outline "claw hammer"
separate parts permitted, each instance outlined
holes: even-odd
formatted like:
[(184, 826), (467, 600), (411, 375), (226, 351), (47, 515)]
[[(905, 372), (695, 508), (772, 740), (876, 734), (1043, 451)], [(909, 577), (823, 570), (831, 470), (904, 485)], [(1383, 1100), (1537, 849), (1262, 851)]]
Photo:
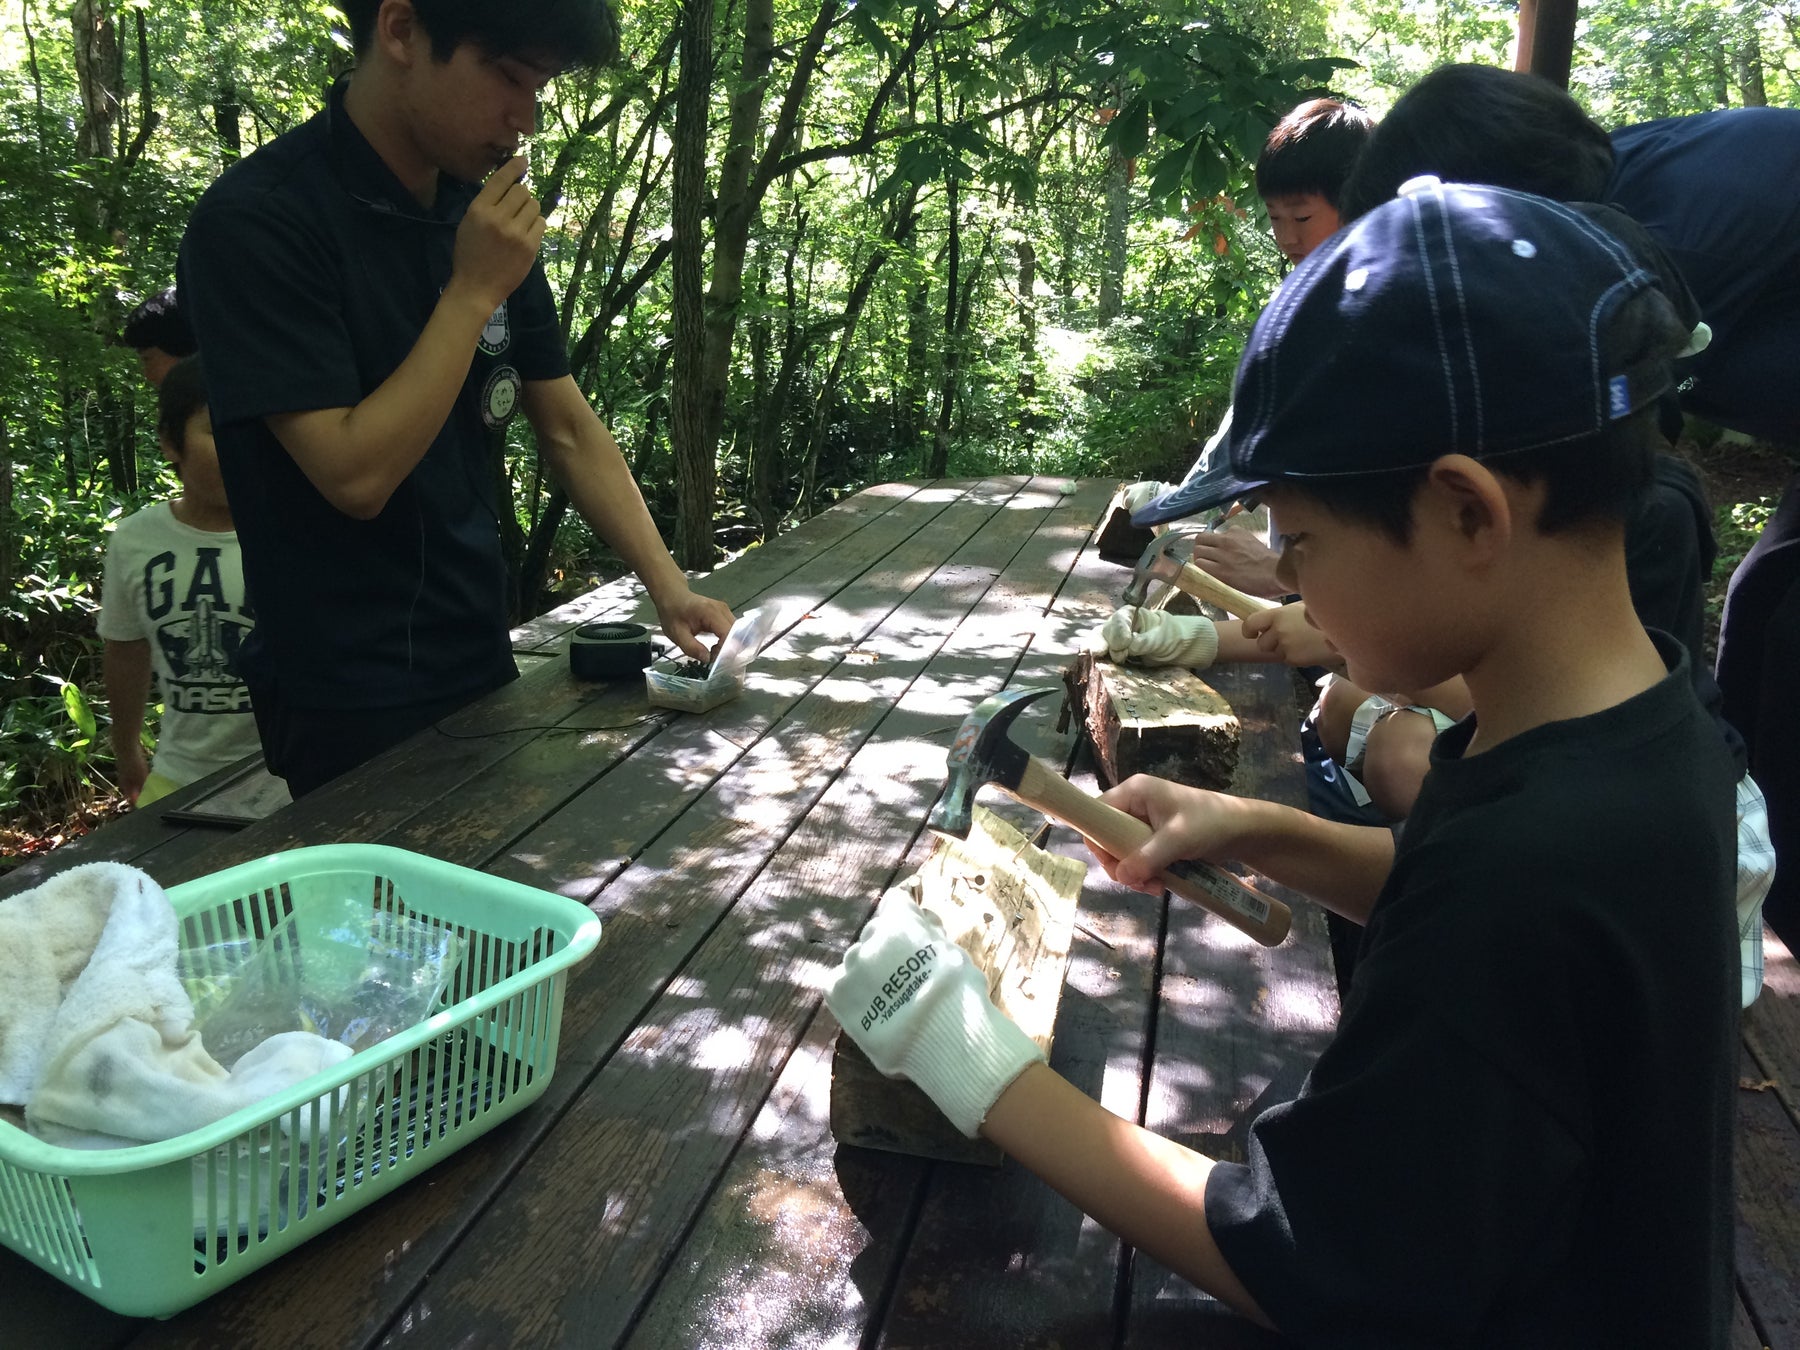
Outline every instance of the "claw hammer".
[[(975, 792), (990, 782), (1024, 803), (1073, 827), (1114, 857), (1122, 857), (1142, 845), (1153, 833), (1147, 824), (1083, 791), (1012, 741), (1007, 731), (1026, 705), (1058, 690), (1043, 686), (1000, 693), (983, 700), (963, 721), (948, 757), (948, 787), (926, 821), (934, 832), (963, 840), (969, 837)], [(1215, 914), (1267, 947), (1281, 944), (1291, 927), (1291, 912), (1285, 904), (1259, 892), (1225, 871), (1202, 861), (1183, 861), (1173, 864), (1159, 876), (1164, 886)]]
[(1123, 604), (1141, 607), (1147, 599), (1150, 581), (1157, 580), (1169, 582), (1189, 595), (1215, 605), (1241, 620), (1262, 611), (1279, 607), (1279, 602), (1249, 595), (1221, 581), (1191, 563), (1192, 546), (1187, 537), (1170, 532), (1157, 536), (1145, 549), (1134, 568), (1132, 580), (1122, 595)]

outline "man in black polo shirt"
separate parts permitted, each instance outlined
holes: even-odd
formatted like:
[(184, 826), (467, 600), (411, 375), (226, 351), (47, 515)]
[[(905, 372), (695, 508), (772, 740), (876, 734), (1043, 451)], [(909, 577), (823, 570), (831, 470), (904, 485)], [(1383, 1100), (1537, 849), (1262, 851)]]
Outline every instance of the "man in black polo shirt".
[(726, 605), (694, 594), (660, 538), (620, 452), (572, 380), (550, 289), (537, 256), (545, 222), (523, 179), (520, 141), (534, 129), (537, 94), (557, 72), (613, 59), (618, 37), (605, 0), (345, 0), (359, 62), (319, 115), (233, 166), (201, 198), (181, 250), (180, 289), (204, 352), (216, 441), (260, 623), (242, 655), (269, 765), (299, 796), (513, 677), (489, 440), (523, 410), (542, 454), (580, 514), (643, 579), (667, 634), (691, 656), (705, 656), (698, 634), (725, 635), (733, 619)]

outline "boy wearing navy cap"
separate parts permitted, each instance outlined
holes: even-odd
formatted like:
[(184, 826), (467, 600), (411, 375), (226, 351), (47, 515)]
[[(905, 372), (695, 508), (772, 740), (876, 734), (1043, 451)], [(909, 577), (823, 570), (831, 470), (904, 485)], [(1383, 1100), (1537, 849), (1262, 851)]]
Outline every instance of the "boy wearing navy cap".
[[(1650, 480), (1650, 419), (1686, 333), (1652, 279), (1614, 239), (1568, 208), (1524, 193), (1423, 181), (1342, 232), (1303, 264), (1258, 322), (1237, 377), (1235, 425), (1224, 456), (1181, 488), (1190, 509), (1259, 494), (1283, 537), (1282, 576), (1351, 667), (1379, 688), (1466, 678), (1476, 713), (1442, 737), (1405, 833), (1326, 822), (1301, 811), (1134, 777), (1107, 795), (1155, 829), (1138, 853), (1103, 861), (1117, 879), (1153, 891), (1155, 873), (1179, 857), (1242, 861), (1368, 927), (1360, 968), (1335, 1036), (1296, 1097), (1253, 1122), (1245, 1164), (1215, 1162), (1115, 1117), (1061, 1079), (989, 1002), (971, 963), (916, 906), (891, 893), (845, 958), (826, 1000), (878, 1067), (914, 1079), (966, 1133), (983, 1133), (1129, 1242), (1305, 1346), (1725, 1346), (1732, 1293), (1732, 1095), (1735, 1078), (1734, 763), (1688, 680), (1685, 651), (1637, 621), (1625, 572), (1624, 521)], [(903, 951), (931, 958), (872, 1018), (869, 994)]]

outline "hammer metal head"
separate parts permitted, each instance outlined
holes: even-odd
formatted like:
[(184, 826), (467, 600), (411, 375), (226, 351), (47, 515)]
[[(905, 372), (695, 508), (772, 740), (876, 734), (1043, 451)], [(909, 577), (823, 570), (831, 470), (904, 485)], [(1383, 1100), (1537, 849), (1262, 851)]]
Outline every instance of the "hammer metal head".
[(1154, 580), (1173, 582), (1192, 555), (1191, 544), (1184, 535), (1169, 531), (1156, 536), (1144, 550), (1134, 568), (1132, 581), (1122, 594), (1122, 603), (1132, 606), (1141, 606), (1147, 601), (1150, 582)]
[(966, 840), (972, 827), (972, 809), (976, 791), (987, 782), (1016, 788), (1030, 759), (1028, 752), (1010, 739), (1009, 728), (1028, 704), (1059, 690), (1053, 686), (1004, 691), (985, 699), (965, 717), (948, 755), (948, 786), (926, 822), (934, 832)]

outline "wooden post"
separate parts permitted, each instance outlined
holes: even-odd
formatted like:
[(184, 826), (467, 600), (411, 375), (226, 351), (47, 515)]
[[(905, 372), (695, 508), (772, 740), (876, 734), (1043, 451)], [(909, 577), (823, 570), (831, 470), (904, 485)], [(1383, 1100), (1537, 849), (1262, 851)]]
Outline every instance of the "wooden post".
[[(1037, 849), (1007, 823), (978, 804), (969, 841), (940, 840), (928, 863), (904, 883), (920, 906), (933, 913), (988, 978), (989, 991), (997, 1006), (1049, 1054), (1086, 864)], [(1002, 1156), (997, 1146), (961, 1135), (917, 1086), (881, 1075), (848, 1036), (840, 1032), (834, 1058), (830, 1119), (833, 1136), (841, 1143), (933, 1158), (998, 1166)]]
[(1520, 0), (1515, 70), (1530, 73), (1566, 89), (1570, 79), (1575, 31), (1579, 0)]

